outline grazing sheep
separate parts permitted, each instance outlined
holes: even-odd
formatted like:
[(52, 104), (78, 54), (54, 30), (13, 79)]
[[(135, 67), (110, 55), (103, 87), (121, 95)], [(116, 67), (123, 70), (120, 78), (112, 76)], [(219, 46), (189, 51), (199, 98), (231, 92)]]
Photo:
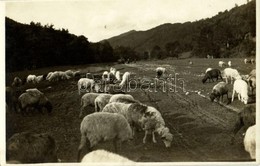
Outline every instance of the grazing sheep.
[(231, 67), (232, 66), (231, 61), (228, 61), (228, 66)]
[(79, 78), (78, 85), (78, 92), (80, 96), (81, 92), (81, 89), (83, 89), (87, 92), (93, 92), (94, 89), (96, 91), (94, 92), (99, 92), (100, 90), (100, 88), (98, 84), (97, 85), (93, 79), (85, 78), (81, 78), (80, 80)]
[(249, 59), (244, 59), (244, 63), (247, 64), (247, 63), (251, 63), (251, 60)]
[(249, 127), (246, 132), (245, 134), (244, 141), (244, 145), (245, 151), (247, 151), (250, 155), (251, 159), (256, 159), (255, 155), (256, 151), (256, 125), (252, 125), (254, 126)]
[[(71, 78), (71, 76), (67, 75), (66, 72), (60, 71), (54, 71), (56, 72), (51, 72), (47, 75), (46, 80), (50, 81), (54, 81), (67, 80)], [(67, 72), (70, 73), (70, 71)]]
[(14, 87), (18, 87), (24, 84), (23, 83), (22, 81), (19, 77), (15, 77), (12, 83), (12, 86)]
[(116, 73), (116, 69), (112, 67), (110, 69), (110, 74), (111, 72), (114, 76)]
[(81, 152), (87, 143), (88, 141), (89, 145), (88, 150), (90, 150), (101, 141), (106, 141), (113, 140), (114, 147), (116, 152), (117, 152), (117, 142), (123, 142), (132, 139), (132, 131), (127, 121), (123, 115), (115, 113), (99, 112), (95, 112), (95, 113), (85, 116), (81, 123), (80, 132), (81, 130), (81, 141), (78, 150), (77, 160), (80, 161), (80, 158)]
[(54, 72), (49, 72), (46, 77), (46, 80), (50, 80), (49, 79), (53, 73)]
[(131, 127), (133, 132), (133, 137), (135, 134), (136, 128), (144, 126), (139, 122), (147, 109), (147, 106), (144, 105), (139, 103), (126, 104), (126, 103), (113, 102), (108, 104), (103, 108), (102, 112), (117, 113), (122, 114), (127, 120)]
[(226, 83), (228, 83), (228, 78), (232, 79), (231, 80), (231, 85), (233, 83), (233, 79), (237, 80), (238, 79), (242, 79), (242, 78), (239, 73), (236, 69), (229, 68), (225, 68), (223, 72), (223, 79), (224, 77), (226, 79)]
[(19, 106), (22, 113), (24, 114), (24, 113), (29, 111), (29, 109), (36, 109), (41, 112), (43, 113), (42, 110), (42, 108), (46, 108), (49, 114), (52, 110), (52, 105), (50, 101), (48, 99), (42, 92), (38, 93), (37, 90), (33, 89), (30, 90), (28, 90), (24, 93), (19, 96), (18, 101)]
[(9, 110), (12, 111), (17, 112), (19, 111), (18, 106), (18, 98), (20, 94), (20, 91), (15, 88), (10, 87), (6, 87), (6, 103), (8, 107)]
[(211, 70), (213, 69), (211, 68), (207, 68), (205, 72), (206, 73)]
[(36, 77), (36, 83), (39, 83), (44, 80), (44, 76), (42, 75), (40, 75)]
[(102, 149), (100, 149), (91, 152), (85, 155), (81, 161), (83, 163), (114, 163), (118, 163), (122, 164), (124, 163), (128, 164), (130, 163), (134, 163), (134, 161), (130, 160), (129, 159), (118, 154), (113, 153)]
[(249, 76), (256, 76), (256, 69), (254, 69), (250, 72)]
[(12, 136), (12, 137), (8, 139), (7, 144), (6, 146), (7, 150), (6, 156), (8, 161), (18, 161), (21, 163), (42, 163), (57, 162), (58, 160), (56, 150), (55, 140), (48, 134), (46, 133), (38, 134), (27, 132), (23, 132), (21, 133), (17, 133)]
[(219, 63), (219, 67), (222, 67), (226, 65), (225, 62), (221, 61), (219, 61), (218, 65)]
[(255, 88), (256, 90), (256, 77), (254, 76), (250, 76), (247, 81), (250, 88), (252, 95)]
[(121, 87), (127, 86), (127, 84), (130, 78), (130, 72), (125, 72), (122, 78), (122, 80), (119, 85)]
[(94, 106), (95, 104), (95, 99), (100, 95), (102, 94), (99, 93), (88, 93), (84, 94), (81, 98), (81, 107), (79, 117), (80, 119), (82, 116), (82, 114), (86, 107), (89, 106)]
[(99, 94), (101, 95), (97, 96), (94, 102), (95, 108), (95, 112), (97, 112), (102, 111), (104, 107), (108, 104), (110, 99), (113, 95), (109, 94)]
[(217, 81), (219, 77), (223, 80), (221, 76), (221, 74), (220, 70), (216, 69), (213, 69), (207, 72), (202, 80), (203, 84), (209, 79), (210, 81), (211, 79), (213, 83), (214, 82), (213, 78), (216, 78), (216, 82)]
[(121, 81), (120, 71), (116, 71), (116, 72), (115, 76), (118, 81)]
[(110, 76), (108, 71), (104, 71), (102, 75), (102, 80), (105, 81), (110, 81), (109, 75)]
[(159, 78), (160, 78), (162, 75), (163, 77), (166, 72), (166, 68), (161, 67), (157, 67), (156, 70), (156, 75), (157, 73), (156, 77)]
[(153, 107), (148, 106), (147, 110), (146, 110), (145, 114), (140, 121), (143, 124), (145, 132), (145, 136), (143, 139), (143, 143), (146, 143), (147, 134), (150, 133), (148, 132), (152, 133), (153, 138), (153, 142), (156, 143), (154, 132), (157, 132), (161, 138), (167, 148), (171, 146), (171, 143), (173, 139), (173, 135), (170, 133), (169, 128), (165, 127), (165, 122), (161, 114), (158, 110)]
[(37, 82), (36, 79), (36, 75), (28, 75), (26, 81), (28, 83), (36, 83)]
[(228, 99), (228, 90), (227, 83), (223, 82), (220, 82), (214, 86), (212, 91), (210, 95), (210, 98), (212, 102), (213, 102), (216, 97), (219, 101), (219, 98), (222, 97), (222, 103), (223, 101), (223, 97), (226, 93), (227, 97), (227, 101)]
[(235, 80), (233, 87), (232, 99), (232, 103), (234, 101), (234, 97), (235, 93), (238, 93), (238, 99), (244, 103), (245, 104), (247, 104), (248, 100), (248, 89), (247, 84), (244, 80), (240, 79), (241, 80)]
[(118, 101), (116, 100), (125, 99), (134, 100), (133, 96), (129, 94), (116, 94), (114, 95), (110, 98), (109, 103), (116, 102)]

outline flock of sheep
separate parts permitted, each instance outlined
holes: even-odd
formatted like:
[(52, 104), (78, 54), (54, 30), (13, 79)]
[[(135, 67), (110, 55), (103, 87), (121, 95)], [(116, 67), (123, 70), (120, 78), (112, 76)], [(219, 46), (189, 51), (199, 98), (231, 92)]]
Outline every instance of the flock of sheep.
[[(126, 94), (122, 91), (114, 91), (114, 89), (121, 89), (127, 86), (131, 73), (126, 71), (121, 78), (121, 73), (111, 66), (110, 71), (106, 71), (102, 74), (102, 78), (99, 83), (91, 73), (87, 73), (82, 79), (79, 71), (68, 70), (64, 72), (60, 71), (51, 72), (46, 75), (34, 76), (36, 75), (28, 75), (26, 82), (36, 84), (44, 80), (50, 81), (50, 82), (70, 79), (74, 78), (78, 79), (78, 94), (84, 93), (80, 102), (81, 107), (79, 117), (83, 119), (80, 125), (81, 140), (78, 149), (77, 161), (86, 162), (110, 161), (117, 162), (134, 162), (124, 157), (104, 150), (92, 151), (93, 147), (102, 141), (112, 140), (116, 154), (118, 151), (118, 144), (127, 141), (135, 140), (136, 132), (140, 130), (144, 132), (143, 143), (146, 143), (148, 134), (152, 134), (152, 141), (156, 143), (155, 133), (157, 133), (167, 148), (171, 146), (173, 136), (170, 132), (169, 128), (165, 126), (165, 122), (159, 110), (151, 106), (146, 105), (135, 99), (130, 94)], [(56, 152), (55, 140), (49, 134), (37, 134), (24, 132), (13, 135), (7, 142), (7, 159), (9, 163), (17, 162), (24, 163), (51, 162), (59, 162)], [(227, 86), (229, 77), (231, 80), (231, 85), (234, 78), (232, 101), (234, 100), (234, 94), (238, 93), (238, 99), (247, 104), (249, 98), (247, 88), (255, 89), (256, 74), (254, 70), (247, 75), (240, 75), (236, 69), (231, 68), (231, 61), (227, 63), (230, 67), (225, 69), (221, 72), (220, 70), (211, 68), (207, 70), (202, 81), (204, 84), (207, 80), (212, 81), (225, 78), (225, 82), (220, 82), (214, 86), (210, 96), (212, 101), (221, 97), (223, 102), (223, 95), (228, 95), (228, 90)], [(50, 114), (52, 110), (52, 105), (48, 98), (40, 91), (36, 88), (27, 89), (24, 93), (14, 90), (14, 87), (18, 87), (25, 83), (19, 77), (15, 77), (11, 87), (6, 87), (6, 107), (11, 110), (25, 114), (37, 110), (43, 112), (44, 107)], [(244, 140), (245, 150), (249, 152), (252, 159), (255, 159), (255, 109), (250, 106), (246, 106), (244, 110), (239, 113), (239, 118), (234, 130), (234, 136), (243, 125), (248, 127)], [(157, 79), (161, 77), (167, 73), (166, 69), (161, 67), (156, 68)], [(88, 106), (95, 106), (95, 113), (89, 113), (84, 118), (83, 114)], [(89, 152), (81, 159), (82, 152), (85, 147)], [(29, 146), (34, 146), (38, 147), (36, 151)], [(225, 64), (220, 61), (221, 67)]]
[[(252, 95), (256, 87), (256, 70), (254, 69), (249, 73), (245, 75), (240, 75), (237, 69), (231, 68), (232, 62), (228, 61), (228, 67), (221, 71), (218, 69), (211, 68), (207, 68), (203, 79), (202, 80), (203, 85), (208, 79), (210, 83), (211, 82), (218, 81), (216, 80), (221, 79), (222, 81), (213, 86), (212, 90), (209, 97), (212, 102), (216, 99), (219, 101), (221, 96), (222, 103), (223, 101), (223, 96), (226, 95), (229, 102), (228, 94), (229, 88), (227, 87), (229, 78), (231, 84), (233, 83), (233, 88), (231, 101), (234, 102), (235, 93), (239, 94), (238, 95), (238, 99), (245, 104), (247, 104), (249, 100), (249, 95), (248, 89), (252, 89), (251, 90)], [(256, 120), (255, 106), (248, 105), (238, 114), (238, 119), (233, 131), (234, 135), (232, 139), (232, 143), (233, 143), (236, 133), (244, 126), (249, 129), (245, 132), (244, 142), (245, 151), (249, 152), (252, 159), (255, 159), (255, 118)], [(158, 67), (156, 70), (157, 74), (157, 78), (167, 75), (166, 73), (166, 69), (162, 67)], [(254, 59), (249, 60), (245, 59), (244, 62), (245, 64), (249, 63), (256, 64)], [(223, 61), (219, 61), (218, 66), (223, 67), (227, 64)], [(192, 61), (189, 61), (189, 64), (192, 65)], [(225, 79), (225, 81), (222, 80)], [(234, 84), (233, 81), (234, 79)]]

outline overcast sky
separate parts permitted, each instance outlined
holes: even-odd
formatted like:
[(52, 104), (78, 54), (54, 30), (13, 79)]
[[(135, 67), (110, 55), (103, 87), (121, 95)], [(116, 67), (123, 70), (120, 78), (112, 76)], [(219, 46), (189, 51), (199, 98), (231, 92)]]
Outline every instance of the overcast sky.
[(145, 30), (150, 29), (164, 23), (182, 23), (188, 21), (193, 21), (198, 20), (216, 15), (218, 12), (233, 8), (236, 4), (240, 5), (245, 4), (248, 0), (95, 0), (75, 1), (69, 0), (71, 1), (45, 1), (37, 2), (33, 1), (13, 2), (6, 2), (6, 16), (16, 21), (29, 24), (32, 21), (39, 22), (43, 25), (49, 24), (53, 24), (55, 29), (59, 29), (63, 28), (68, 29), (70, 33), (77, 35), (83, 35), (88, 38), (90, 42), (95, 42), (115, 36), (131, 30)]

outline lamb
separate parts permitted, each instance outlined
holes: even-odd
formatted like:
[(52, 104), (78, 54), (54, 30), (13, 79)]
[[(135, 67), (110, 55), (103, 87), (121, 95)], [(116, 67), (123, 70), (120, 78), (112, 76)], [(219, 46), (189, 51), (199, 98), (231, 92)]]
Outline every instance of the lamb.
[(8, 139), (6, 147), (7, 151), (6, 155), (7, 159), (7, 161), (18, 161), (21, 163), (43, 163), (54, 162), (58, 162), (56, 147), (55, 141), (53, 137), (46, 133), (37, 134), (29, 132), (21, 132), (23, 133), (18, 133), (14, 134), (11, 138)]
[(216, 82), (217, 81), (219, 77), (223, 80), (221, 76), (221, 74), (220, 70), (216, 69), (213, 69), (207, 72), (202, 80), (203, 85), (208, 79), (214, 81), (213, 78), (216, 78)]
[(228, 100), (228, 90), (227, 83), (226, 83), (222, 81), (223, 82), (220, 82), (214, 86), (212, 91), (210, 95), (210, 98), (212, 102), (213, 102), (216, 97), (219, 101), (219, 98), (222, 97), (222, 103), (223, 101), (223, 97), (226, 93), (227, 97)]
[(102, 111), (104, 107), (108, 104), (110, 99), (113, 95), (109, 94), (99, 94), (101, 95), (97, 96), (94, 102), (95, 108), (95, 112), (97, 112)]
[(256, 159), (255, 152), (256, 154), (256, 125), (252, 125), (254, 126), (249, 127), (246, 132), (245, 134), (244, 141), (244, 147), (246, 151), (250, 154), (251, 159)]
[(161, 67), (157, 67), (156, 70), (156, 72), (157, 76), (155, 77), (160, 78), (162, 75), (163, 77), (166, 72), (166, 68)]
[(256, 124), (256, 109), (255, 105), (250, 105), (245, 107), (238, 113), (238, 114), (236, 122), (233, 129), (233, 134), (232, 143), (233, 143), (235, 136), (240, 129), (244, 126), (245, 128), (246, 129), (251, 126)]
[(135, 162), (131, 160), (118, 154), (113, 153), (102, 149), (100, 149), (91, 152), (85, 155), (81, 161), (83, 163), (97, 163), (95, 162), (102, 163), (118, 163), (122, 164), (127, 163), (125, 164), (133, 163)]
[(28, 83), (36, 83), (36, 75), (28, 75), (26, 81)]
[(229, 68), (225, 68), (223, 72), (223, 76), (226, 80), (226, 83), (228, 83), (228, 78), (232, 79), (231, 80), (231, 85), (233, 83), (233, 79), (237, 79), (235, 80), (239, 79), (243, 79), (242, 78), (239, 73), (236, 69)]
[(125, 99), (134, 100), (133, 96), (129, 94), (116, 94), (114, 95), (110, 98), (109, 103), (116, 102), (118, 101), (116, 100)]
[(83, 89), (87, 92), (89, 92), (90, 89), (90, 92), (94, 92), (92, 91), (95, 90), (95, 92), (99, 92), (100, 90), (100, 89), (99, 85), (95, 83), (96, 82), (92, 79), (86, 78), (81, 78), (80, 80), (79, 78), (78, 85), (78, 92), (80, 96), (81, 92), (81, 89), (85, 88)]
[(219, 61), (219, 67), (222, 67), (226, 65), (224, 61)]
[(213, 69), (211, 68), (207, 68), (205, 72), (206, 73), (211, 70)]
[(81, 141), (78, 150), (77, 160), (80, 161), (80, 156), (83, 149), (87, 143), (89, 141), (89, 145), (88, 150), (90, 150), (101, 141), (106, 141), (113, 140), (114, 147), (116, 152), (117, 152), (117, 142), (121, 143), (122, 142), (132, 139), (132, 131), (127, 121), (123, 115), (115, 113), (99, 112), (95, 112), (84, 117), (83, 121), (82, 119), (80, 130), (81, 132)]
[(130, 72), (125, 72), (122, 78), (122, 80), (119, 85), (121, 87), (127, 86), (127, 84), (130, 78)]
[(89, 106), (94, 106), (95, 104), (95, 99), (100, 95), (102, 94), (99, 93), (88, 93), (84, 94), (81, 98), (81, 107), (80, 111), (79, 118), (82, 118), (82, 114), (86, 107)]
[(241, 101), (245, 104), (247, 104), (248, 100), (248, 93), (247, 84), (244, 80), (240, 79), (241, 80), (235, 80), (233, 87), (232, 100), (233, 103), (234, 99), (235, 92), (238, 93), (238, 99)]
[(228, 66), (231, 67), (232, 66), (231, 61), (228, 61)]
[(12, 83), (12, 86), (15, 87), (19, 87), (24, 84), (23, 83), (23, 82), (19, 77), (15, 77)]
[(157, 132), (161, 138), (167, 148), (169, 148), (173, 139), (173, 135), (170, 133), (169, 128), (165, 127), (165, 123), (160, 112), (156, 109), (153, 107), (148, 106), (147, 110), (146, 110), (145, 114), (140, 121), (144, 126), (145, 133), (145, 137), (143, 139), (143, 143), (146, 143), (146, 138), (148, 133), (151, 132), (153, 137), (153, 142), (156, 143), (156, 138), (155, 140), (154, 132)]
[(42, 110), (42, 108), (46, 108), (49, 114), (52, 110), (52, 105), (50, 101), (48, 99), (42, 92), (38, 93), (37, 90), (33, 89), (30, 90), (25, 91), (27, 92), (21, 94), (18, 99), (18, 103), (21, 111), (23, 114), (26, 112), (28, 113), (29, 109), (36, 109), (41, 112), (43, 113)]

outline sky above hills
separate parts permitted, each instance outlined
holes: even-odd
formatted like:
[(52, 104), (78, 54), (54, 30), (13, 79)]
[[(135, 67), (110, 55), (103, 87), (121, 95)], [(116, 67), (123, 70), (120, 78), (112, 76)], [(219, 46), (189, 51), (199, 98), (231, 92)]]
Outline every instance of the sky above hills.
[(214, 16), (221, 11), (229, 10), (235, 6), (235, 4), (240, 5), (247, 3), (247, 0), (96, 0), (74, 1), (70, 0), (64, 1), (5, 1), (5, 16), (21, 23), (39, 22), (43, 25), (49, 24), (53, 24), (55, 29), (59, 29), (63, 28), (68, 29), (70, 33), (77, 35), (84, 35), (92, 42), (96, 42), (105, 39), (124, 33), (131, 30), (146, 30), (165, 23), (181, 23), (189, 21), (194, 21)]

